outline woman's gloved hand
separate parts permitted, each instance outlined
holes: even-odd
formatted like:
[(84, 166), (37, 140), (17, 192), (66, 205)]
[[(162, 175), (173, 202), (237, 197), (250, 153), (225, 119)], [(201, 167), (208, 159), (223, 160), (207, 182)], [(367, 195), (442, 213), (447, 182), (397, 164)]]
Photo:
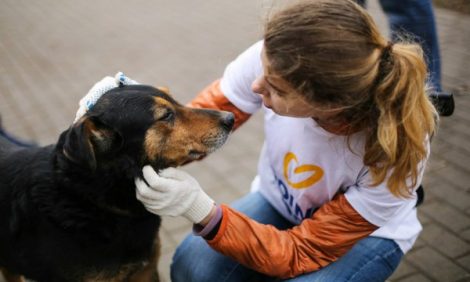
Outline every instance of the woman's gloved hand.
[(84, 97), (80, 100), (79, 105), (74, 122), (75, 122), (85, 114), (88, 110), (92, 108), (101, 96), (108, 91), (121, 85), (128, 85), (139, 84), (139, 83), (125, 76), (122, 72), (118, 72), (114, 77), (108, 76), (96, 83), (94, 85)]
[(214, 207), (215, 203), (202, 189), (196, 179), (195, 179), (187, 173), (181, 170), (174, 168), (168, 168), (161, 171), (157, 174), (151, 166), (145, 166), (143, 169), (143, 175), (149, 186), (142, 179), (136, 178), (135, 182), (136, 186), (136, 196), (145, 206), (148, 211), (155, 214), (165, 216), (184, 216), (193, 223), (198, 224), (209, 215)]

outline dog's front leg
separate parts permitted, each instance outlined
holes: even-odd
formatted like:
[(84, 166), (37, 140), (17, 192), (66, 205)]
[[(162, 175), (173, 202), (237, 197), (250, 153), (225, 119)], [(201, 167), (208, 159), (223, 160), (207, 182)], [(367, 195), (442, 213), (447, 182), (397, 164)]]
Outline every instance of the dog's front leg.
[(151, 258), (145, 266), (137, 272), (133, 274), (129, 281), (132, 282), (160, 282), (159, 277), (157, 267), (160, 255), (161, 247), (160, 239), (158, 233), (155, 240)]

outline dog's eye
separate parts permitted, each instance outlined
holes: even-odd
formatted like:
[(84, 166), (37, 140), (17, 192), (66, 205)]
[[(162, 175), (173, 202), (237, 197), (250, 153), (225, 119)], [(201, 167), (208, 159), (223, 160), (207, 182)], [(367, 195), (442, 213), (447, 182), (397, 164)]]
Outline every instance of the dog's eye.
[(174, 116), (174, 113), (172, 111), (168, 111), (162, 115), (159, 119), (159, 121), (169, 121), (173, 120)]

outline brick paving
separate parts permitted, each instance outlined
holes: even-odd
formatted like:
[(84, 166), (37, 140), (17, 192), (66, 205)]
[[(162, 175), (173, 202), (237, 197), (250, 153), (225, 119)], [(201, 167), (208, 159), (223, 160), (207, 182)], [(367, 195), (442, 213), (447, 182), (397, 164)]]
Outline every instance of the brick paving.
[[(146, 1), (142, 0), (130, 1), (53, 1), (0, 0), (0, 111), (5, 126), (14, 134), (46, 144), (55, 142), (60, 132), (68, 127), (73, 119), (78, 101), (98, 79), (121, 70), (137, 80), (149, 84), (169, 86), (175, 97), (183, 103), (187, 102), (204, 86), (221, 75), (225, 65), (239, 53), (260, 37), (264, 15), (275, 9), (279, 1), (253, 1), (249, 0), (227, 1), (208, 0), (204, 1)], [(432, 144), (433, 151), (424, 181), (427, 197), (418, 213), (425, 227), (413, 250), (409, 252), (390, 281), (470, 281), (470, 141), (470, 96), (470, 72), (467, 65), (470, 61), (470, 16), (442, 9), (436, 9), (443, 64), (443, 81), (445, 88), (456, 93), (457, 110), (451, 118), (442, 118), (439, 132)], [(246, 193), (256, 170), (257, 158), (263, 139), (262, 117), (258, 114), (236, 132), (222, 149), (199, 163), (186, 167), (216, 201), (228, 203)], [(159, 269), (164, 281), (169, 281), (169, 267), (174, 250), (178, 244), (190, 230), (190, 224), (183, 218), (164, 218), (161, 234), (163, 246)], [(386, 24), (377, 2), (370, 1), (369, 10), (385, 32)]]

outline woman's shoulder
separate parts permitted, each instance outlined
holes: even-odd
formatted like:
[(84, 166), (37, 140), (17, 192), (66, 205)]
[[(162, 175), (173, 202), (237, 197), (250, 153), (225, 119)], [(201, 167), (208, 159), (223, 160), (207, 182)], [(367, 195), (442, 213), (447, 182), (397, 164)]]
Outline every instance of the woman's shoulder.
[(263, 46), (263, 41), (258, 41), (243, 52), (226, 67), (220, 85), (221, 90), (224, 94), (233, 104), (246, 113), (253, 113), (261, 107), (261, 100), (260, 96), (253, 92), (251, 86), (255, 79), (262, 74), (261, 54)]

